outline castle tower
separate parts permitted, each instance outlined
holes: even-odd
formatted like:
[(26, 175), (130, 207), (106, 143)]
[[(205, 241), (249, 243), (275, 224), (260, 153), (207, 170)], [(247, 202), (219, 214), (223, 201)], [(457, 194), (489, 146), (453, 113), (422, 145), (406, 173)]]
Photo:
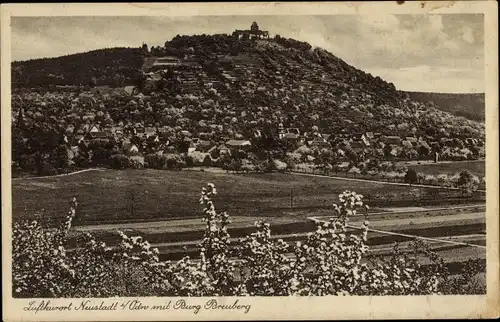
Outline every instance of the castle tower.
[(251, 29), (249, 30), (256, 32), (254, 31), (259, 31), (259, 27), (257, 23), (257, 22), (254, 21), (251, 26)]

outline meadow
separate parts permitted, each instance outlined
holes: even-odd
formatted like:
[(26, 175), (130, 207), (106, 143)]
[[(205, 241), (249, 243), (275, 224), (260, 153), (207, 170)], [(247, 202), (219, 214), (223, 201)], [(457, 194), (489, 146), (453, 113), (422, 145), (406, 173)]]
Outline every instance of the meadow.
[(79, 204), (75, 225), (133, 222), (201, 217), (201, 209), (198, 201), (201, 189), (209, 182), (214, 183), (219, 192), (214, 201), (219, 211), (227, 211), (234, 216), (268, 217), (290, 216), (291, 210), (300, 217), (311, 216), (311, 212), (326, 210), (337, 200), (337, 196), (345, 190), (353, 190), (361, 194), (381, 197), (408, 194), (410, 188), (406, 186), (386, 185), (382, 183), (336, 180), (331, 178), (311, 177), (280, 173), (254, 174), (239, 174), (213, 173), (198, 171), (168, 171), (145, 169), (147, 170), (115, 170), (93, 171), (67, 176), (43, 178), (21, 179), (13, 181), (13, 217), (31, 216), (35, 213), (41, 213), (40, 218), (53, 223), (66, 214), (71, 198), (76, 197)]
[(418, 172), (435, 175), (444, 174), (454, 174), (458, 173), (463, 170), (468, 170), (472, 173), (480, 177), (480, 178), (485, 176), (485, 160), (476, 160), (478, 161), (456, 162), (430, 163), (422, 164), (418, 164), (408, 165), (408, 168), (411, 168)]
[[(329, 178), (302, 176), (280, 173), (252, 174), (238, 174), (214, 173), (198, 171), (170, 171), (146, 169), (147, 170), (115, 170), (93, 171), (67, 176), (43, 178), (20, 179), (13, 181), (13, 219), (27, 216), (32, 217), (39, 212), (38, 218), (50, 224), (55, 224), (66, 214), (71, 198), (76, 197), (79, 204), (75, 225), (135, 222), (193, 218), (201, 218), (201, 209), (198, 201), (201, 189), (208, 182), (215, 183), (219, 193), (214, 199), (218, 211), (228, 211), (233, 216), (260, 218), (304, 219), (309, 216), (329, 211), (333, 202), (337, 201), (337, 196), (345, 190), (352, 190), (365, 195), (366, 202), (375, 207), (384, 198), (386, 204), (395, 205), (397, 199), (410, 198), (412, 188), (406, 186), (386, 185), (382, 183), (338, 180)], [(442, 195), (459, 193), (435, 188), (419, 188), (423, 192), (429, 190), (438, 191)]]

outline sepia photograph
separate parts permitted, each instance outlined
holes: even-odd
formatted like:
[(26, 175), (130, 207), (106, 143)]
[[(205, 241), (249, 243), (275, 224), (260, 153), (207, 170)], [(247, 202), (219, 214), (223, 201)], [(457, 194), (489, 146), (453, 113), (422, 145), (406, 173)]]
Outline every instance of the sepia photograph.
[[(498, 305), (498, 289), (489, 289), (488, 274), (498, 279), (498, 253), (490, 259), (490, 247), (498, 247), (498, 84), (487, 83), (487, 46), (487, 32), (485, 12), (407, 13), (334, 13), (258, 10), (184, 14), (141, 14), (140, 7), (135, 14), (71, 14), (10, 15), (8, 25), (2, 22), (2, 45), (6, 34), (10, 39), (2, 56), (2, 178), (9, 187), (8, 232), (8, 291), (13, 301), (24, 301), (18, 313), (33, 319), (65, 313), (106, 312), (182, 311), (201, 318), (203, 312), (222, 311), (242, 319), (259, 309), (248, 300), (261, 297), (322, 298), (323, 303), (340, 298), (391, 297), (426, 296), (483, 296), (492, 290)], [(151, 297), (163, 300), (152, 305), (145, 300)], [(487, 155), (496, 162), (487, 167)], [(491, 68), (497, 72), (497, 55)], [(497, 119), (492, 128), (488, 115)]]

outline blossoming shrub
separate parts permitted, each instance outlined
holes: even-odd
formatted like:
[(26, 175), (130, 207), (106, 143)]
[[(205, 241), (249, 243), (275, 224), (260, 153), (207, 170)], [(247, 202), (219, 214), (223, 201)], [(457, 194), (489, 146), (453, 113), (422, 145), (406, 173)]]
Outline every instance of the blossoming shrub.
[[(472, 294), (485, 292), (482, 285), (471, 283), (473, 277), (484, 270), (484, 265), (477, 261), (470, 261), (462, 274), (452, 277), (441, 259), (419, 242), (415, 242), (413, 254), (403, 253), (396, 246), (391, 257), (387, 259), (367, 256), (368, 222), (356, 229), (349, 225), (349, 218), (364, 207), (361, 195), (347, 191), (339, 196), (339, 204), (333, 206), (334, 215), (330, 222), (318, 223), (316, 231), (312, 232), (303, 240), (290, 244), (280, 239), (272, 239), (270, 224), (257, 222), (255, 232), (237, 242), (231, 241), (228, 229), (230, 222), (228, 213), (218, 213), (211, 199), (217, 192), (213, 183), (202, 189), (200, 202), (203, 207), (204, 219), (206, 226), (204, 237), (199, 246), (200, 256), (196, 259), (184, 258), (175, 262), (160, 260), (158, 249), (154, 248), (140, 236), (130, 237), (120, 231), (121, 243), (113, 247), (97, 241), (89, 234), (79, 236), (76, 249), (66, 249), (77, 205), (74, 199), (64, 222), (58, 229), (46, 229), (37, 221), (15, 223), (13, 230), (13, 296), (18, 297), (100, 297), (123, 296), (225, 296), (348, 295)], [(429, 265), (422, 265), (422, 257), (426, 257)]]

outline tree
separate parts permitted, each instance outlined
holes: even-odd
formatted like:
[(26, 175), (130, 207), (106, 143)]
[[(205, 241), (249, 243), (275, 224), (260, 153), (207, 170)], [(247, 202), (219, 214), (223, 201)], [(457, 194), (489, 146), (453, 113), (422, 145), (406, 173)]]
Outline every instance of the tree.
[(277, 170), (277, 167), (274, 159), (271, 155), (264, 163), (263, 170), (266, 172), (272, 172)]
[(69, 165), (69, 161), (67, 148), (64, 144), (60, 144), (50, 155), (50, 163), (52, 163), (54, 167), (55, 168), (61, 170), (67, 168)]
[(467, 170), (464, 170), (460, 172), (459, 177), (457, 182), (457, 186), (461, 189), (463, 197), (465, 193), (471, 194), (474, 190), (477, 190), (477, 184), (479, 181), (476, 176), (474, 176), (471, 172)]
[(111, 161), (110, 163), (112, 168), (115, 169), (125, 169), (129, 167), (130, 165), (130, 161), (128, 157), (122, 154), (116, 154), (111, 156)]
[(237, 158), (233, 158), (229, 165), (229, 169), (236, 173), (242, 170), (242, 166), (243, 164), (241, 159)]
[(26, 148), (22, 137), (22, 134), (17, 127), (12, 126), (12, 130), (11, 131), (12, 135), (11, 139), (12, 149), (12, 162), (16, 165), (21, 169), (25, 169), (25, 164), (23, 158), (23, 156), (27, 154)]
[(89, 147), (91, 149), (92, 153), (91, 161), (94, 166), (104, 166), (109, 164), (111, 160), (111, 156), (113, 151), (113, 146), (111, 142), (101, 142), (97, 141), (92, 143)]
[(212, 164), (212, 159), (210, 155), (208, 154), (206, 155), (205, 156), (203, 160), (203, 166), (208, 167), (210, 167)]
[(405, 182), (409, 184), (410, 186), (418, 181), (418, 176), (415, 170), (411, 168), (409, 168), (406, 173), (405, 177), (404, 178)]
[[(257, 221), (255, 232), (242, 238), (238, 244), (232, 246), (229, 232), (230, 216), (225, 212), (217, 212), (212, 199), (217, 193), (214, 185), (209, 183), (202, 191), (200, 202), (206, 224), (202, 241), (199, 245), (199, 260), (193, 261), (188, 256), (178, 261), (162, 261), (159, 257), (159, 251), (140, 236), (130, 237), (120, 231), (117, 247), (110, 247), (90, 234), (83, 235), (78, 248), (67, 252), (77, 205), (76, 200), (72, 201), (71, 208), (58, 227), (49, 229), (39, 222), (25, 219), (14, 223), (12, 249), (12, 289), (14, 297), (62, 298), (128, 296), (285, 296), (364, 295), (381, 295), (484, 294), (485, 289), (476, 287), (472, 281), (474, 276), (486, 268), (480, 261), (469, 261), (457, 277), (452, 276), (439, 256), (421, 242), (415, 241), (410, 246), (409, 252), (402, 253), (396, 245), (391, 256), (371, 261), (367, 258), (369, 248), (367, 243), (369, 230), (367, 222), (363, 223), (359, 233), (348, 228), (349, 218), (366, 209), (361, 196), (348, 190), (338, 196), (339, 203), (333, 205), (331, 221), (317, 223), (316, 229), (301, 240), (291, 243), (272, 237), (270, 224)], [(429, 265), (422, 265), (422, 261), (428, 261)]]
[(79, 152), (75, 155), (74, 162), (75, 166), (83, 168), (87, 167), (90, 163), (90, 157), (89, 153), (86, 148), (82, 147), (80, 147)]
[(181, 157), (177, 154), (167, 154), (166, 156), (165, 154), (166, 161), (165, 163), (167, 168), (170, 169), (180, 169), (184, 166), (184, 162)]
[(118, 73), (113, 76), (113, 85), (116, 87), (120, 87), (124, 85), (125, 77), (121, 74)]

